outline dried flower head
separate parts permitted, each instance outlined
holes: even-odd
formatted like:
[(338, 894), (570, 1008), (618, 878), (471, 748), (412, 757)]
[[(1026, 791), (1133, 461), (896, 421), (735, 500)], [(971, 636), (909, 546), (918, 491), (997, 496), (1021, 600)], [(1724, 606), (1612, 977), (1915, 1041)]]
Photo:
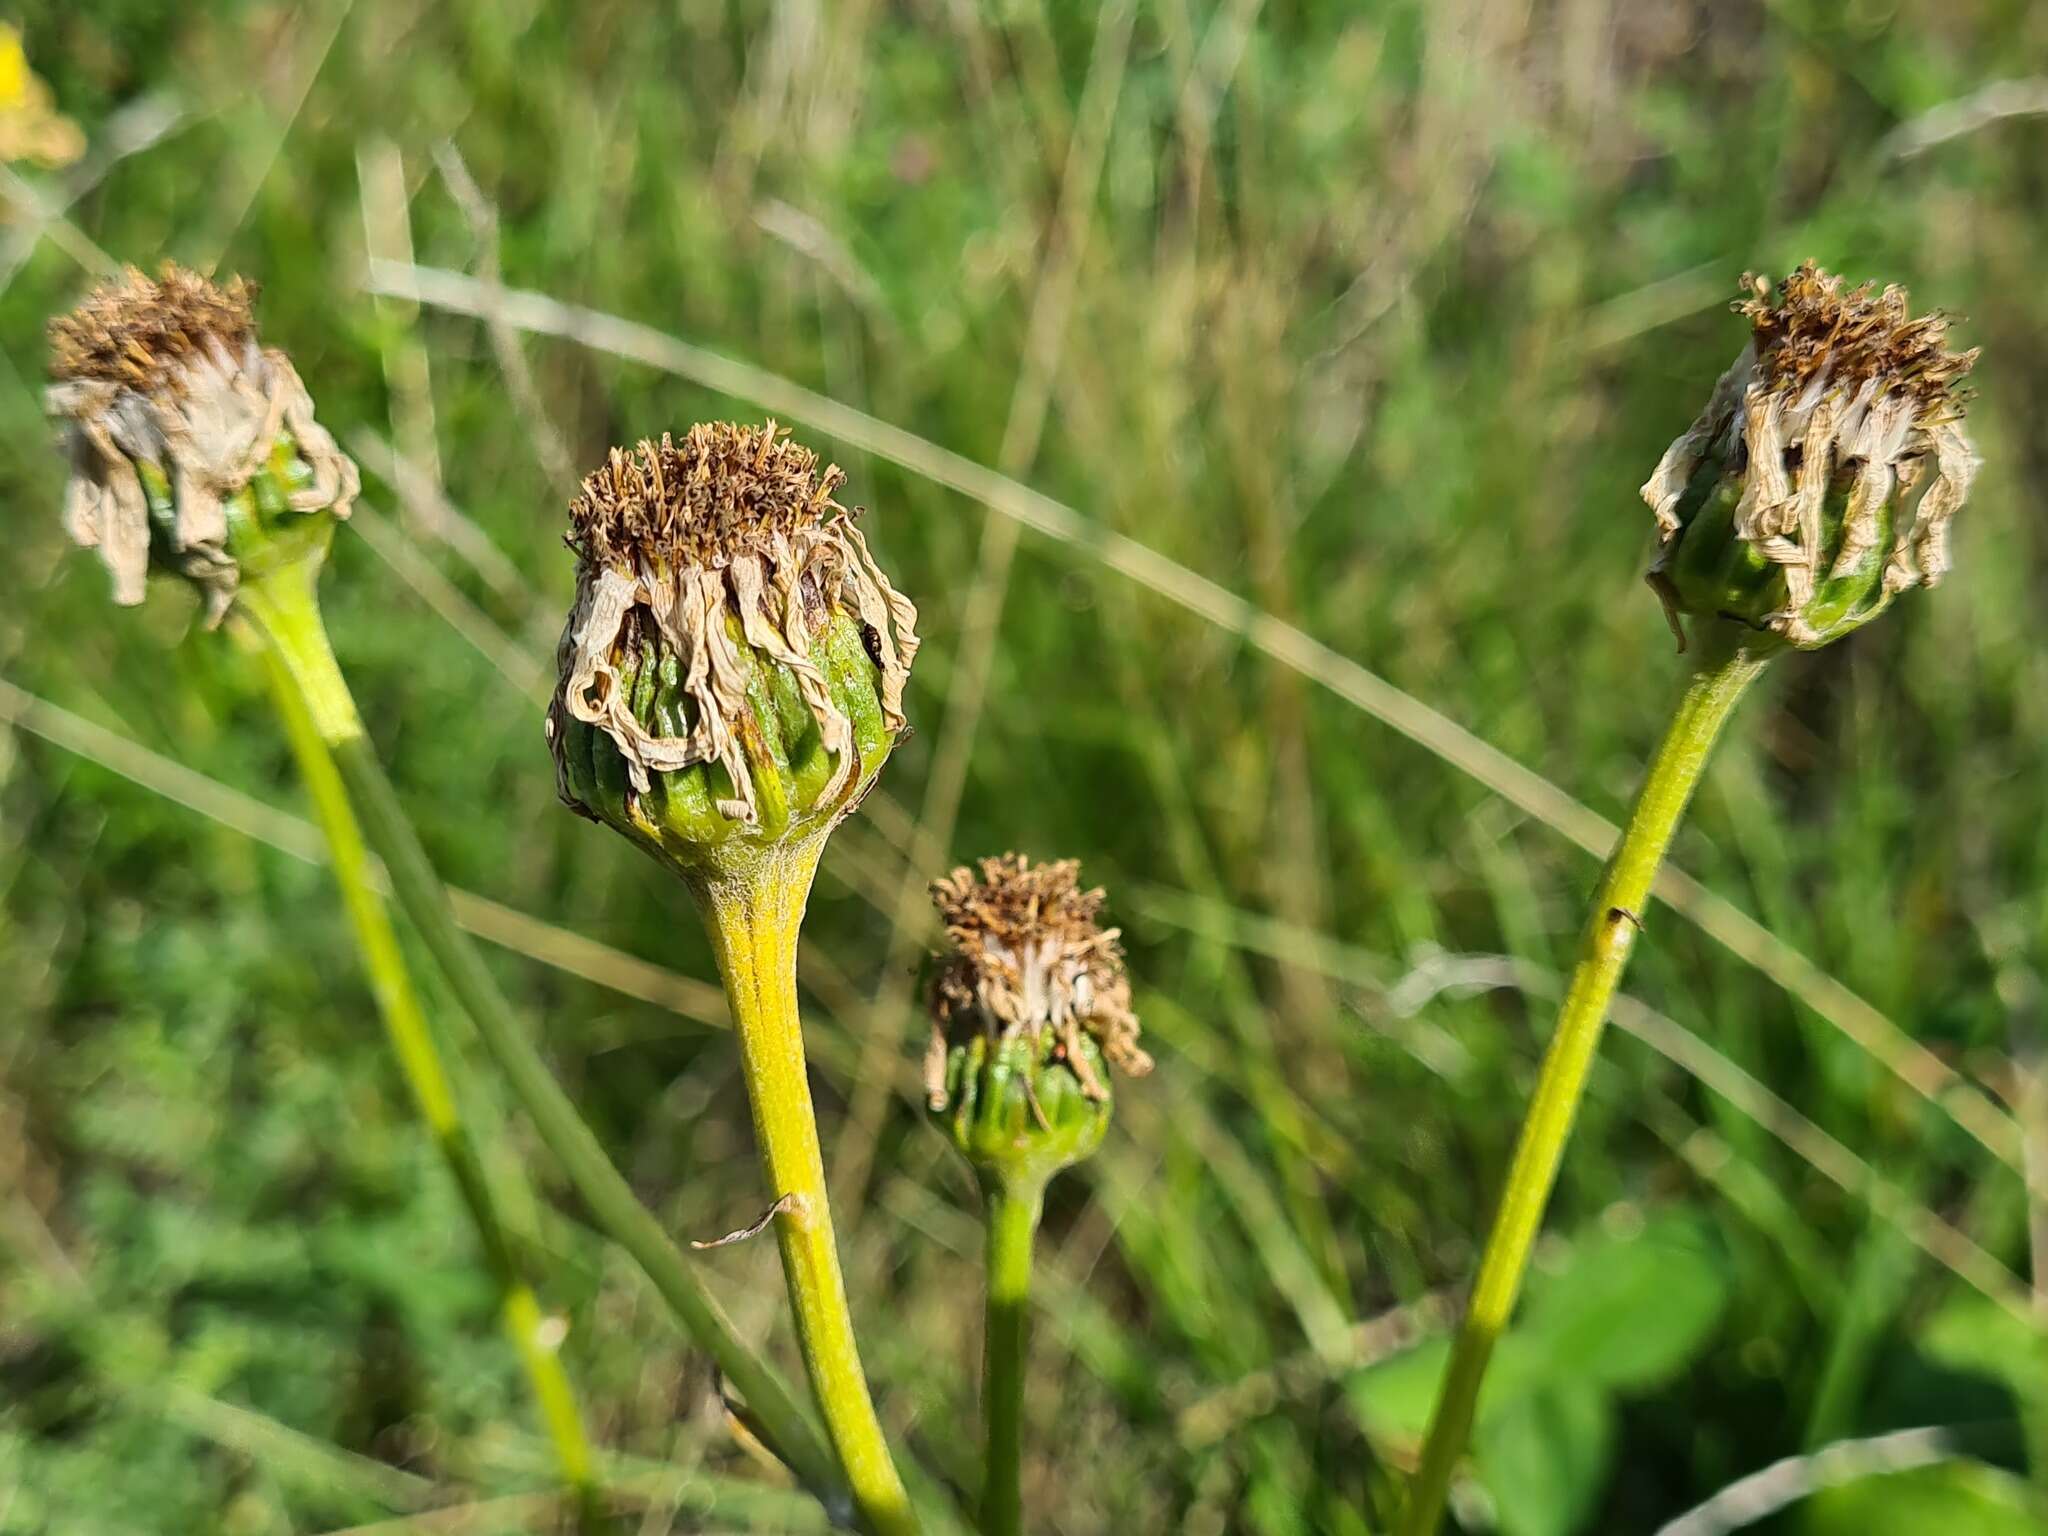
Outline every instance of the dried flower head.
[(1948, 568), (1948, 533), (1979, 463), (1962, 429), (1963, 383), (1979, 353), (1948, 350), (1948, 319), (1938, 312), (1914, 318), (1903, 288), (1854, 287), (1808, 262), (1776, 285), (1747, 273), (1735, 309), (1751, 321), (1752, 337), (1693, 425), (1670, 446), (1641, 493), (1656, 514), (1661, 548), (1650, 577), (1678, 630), (1678, 614), (1737, 619), (1805, 649), (1822, 644), (1873, 618), (1900, 590), (1936, 583)]
[(1015, 853), (981, 860), (978, 873), (963, 866), (932, 885), (932, 896), (951, 946), (934, 967), (931, 992), (933, 1029), (926, 1067), (929, 1108), (950, 1126), (955, 1142), (978, 1168), (1044, 1177), (1093, 1150), (1106, 1129), (1110, 1100), (1107, 1066), (1136, 1077), (1151, 1071), (1152, 1060), (1141, 1048), (1117, 929), (1101, 927), (1102, 889), (1081, 889), (1075, 860), (1036, 864)]
[[(65, 503), (66, 528), (78, 545), (98, 549), (111, 574), (117, 603), (140, 603), (152, 564), (182, 575), (202, 591), (209, 623), (216, 623), (232, 603), (241, 575), (235, 524), (248, 536), (273, 533), (283, 515), (322, 513), (345, 519), (360, 485), (356, 469), (314, 417), (311, 399), (283, 352), (260, 347), (252, 314), (253, 290), (238, 278), (223, 286), (168, 263), (155, 280), (132, 267), (49, 326), (52, 377), (45, 408), (58, 420), (71, 472)], [(237, 505), (262, 473), (263, 493)]]
[(558, 649), (560, 679), (547, 724), (564, 801), (686, 865), (734, 833), (778, 839), (793, 825), (833, 820), (851, 806), (905, 726), (901, 696), (918, 645), (915, 607), (888, 583), (851, 513), (832, 498), (844, 476), (770, 422), (759, 428), (718, 422), (619, 451), (585, 480), (572, 508), (569, 543), (578, 555), (576, 598)]

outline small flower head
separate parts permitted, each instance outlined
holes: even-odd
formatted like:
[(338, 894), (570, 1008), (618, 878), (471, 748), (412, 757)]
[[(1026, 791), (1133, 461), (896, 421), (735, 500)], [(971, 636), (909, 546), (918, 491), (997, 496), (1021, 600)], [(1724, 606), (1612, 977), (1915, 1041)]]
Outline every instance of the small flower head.
[(915, 607), (888, 584), (851, 513), (832, 498), (843, 476), (769, 423), (759, 429), (718, 422), (621, 451), (585, 480), (571, 511), (570, 545), (578, 555), (576, 598), (558, 649), (560, 678), (547, 723), (561, 797), (575, 810), (611, 825), (683, 872), (715, 871), (766, 846), (828, 829), (858, 801), (905, 727), (901, 697), (917, 644)]
[(1656, 514), (1661, 548), (1649, 577), (1677, 630), (1680, 615), (1736, 620), (1797, 648), (1815, 648), (1865, 623), (1907, 587), (1935, 584), (1949, 567), (1947, 536), (1979, 463), (1963, 430), (1963, 382), (1979, 353), (1948, 350), (1948, 321), (1939, 311), (1914, 319), (1903, 288), (1854, 287), (1808, 262), (1776, 285), (1747, 274), (1736, 310), (1752, 322), (1751, 342), (1717, 384), (1703, 413), (1670, 447), (1641, 492)]
[(223, 287), (168, 263), (155, 280), (132, 267), (49, 326), (52, 377), (45, 408), (57, 420), (71, 472), (65, 503), (66, 528), (76, 543), (99, 551), (112, 576), (116, 602), (140, 603), (151, 567), (181, 575), (201, 591), (209, 623), (217, 623), (232, 604), (247, 562), (289, 561), (323, 553), (333, 519), (345, 518), (360, 485), (356, 469), (313, 415), (311, 398), (283, 352), (260, 347), (252, 314), (253, 289), (236, 278)]
[(1075, 861), (1036, 865), (1021, 855), (982, 859), (978, 874), (962, 866), (931, 889), (951, 949), (936, 963), (931, 992), (933, 1031), (925, 1067), (929, 1108), (979, 1174), (1038, 1182), (1092, 1153), (1105, 1135), (1111, 1110), (1110, 1067), (1136, 1077), (1151, 1071), (1152, 1060), (1141, 1048), (1117, 930), (1098, 925), (1104, 892), (1080, 889)]

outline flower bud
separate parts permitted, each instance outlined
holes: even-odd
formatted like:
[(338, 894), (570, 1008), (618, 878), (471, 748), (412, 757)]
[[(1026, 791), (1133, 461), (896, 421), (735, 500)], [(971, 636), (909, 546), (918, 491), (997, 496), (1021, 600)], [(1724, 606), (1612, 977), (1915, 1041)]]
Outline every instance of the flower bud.
[(980, 860), (980, 877), (964, 866), (933, 885), (932, 896), (952, 948), (936, 964), (931, 990), (932, 1034), (926, 1060), (928, 1107), (979, 1175), (1034, 1187), (1092, 1153), (1105, 1135), (1112, 1107), (1108, 1068), (1141, 1077), (1153, 1064), (1140, 1045), (1117, 931), (1097, 924), (1105, 893), (1080, 890), (1075, 860), (1036, 865), (1020, 855)]
[(1935, 584), (1948, 568), (1948, 534), (1979, 462), (1963, 432), (1963, 381), (1979, 353), (1947, 350), (1948, 318), (1937, 312), (1913, 319), (1903, 288), (1850, 288), (1809, 261), (1775, 287), (1748, 273), (1736, 309), (1752, 322), (1752, 340), (1717, 384), (1703, 413), (1668, 449), (1641, 493), (1657, 518), (1661, 549), (1648, 576), (1683, 644), (1679, 615), (1735, 620), (1801, 649), (1821, 646), (1870, 620), (1907, 587)]
[(248, 562), (260, 568), (323, 553), (335, 519), (345, 518), (360, 487), (356, 468), (314, 417), (311, 399), (284, 353), (260, 347), (251, 311), (253, 288), (236, 278), (223, 287), (168, 262), (154, 281), (132, 267), (49, 326), (52, 384), (45, 397), (71, 468), (65, 503), (66, 530), (80, 546), (97, 549), (111, 574), (116, 603), (141, 603), (151, 567), (176, 573), (201, 591), (208, 625), (217, 624), (232, 604)]
[(560, 679), (546, 722), (561, 798), (571, 807), (618, 830), (685, 873), (720, 870), (767, 846), (827, 830), (857, 803), (905, 727), (901, 696), (917, 646), (915, 606), (889, 586), (851, 513), (831, 498), (844, 476), (768, 423), (760, 429), (718, 422), (620, 452), (585, 480), (571, 511), (570, 545), (578, 555), (576, 598), (558, 649)]

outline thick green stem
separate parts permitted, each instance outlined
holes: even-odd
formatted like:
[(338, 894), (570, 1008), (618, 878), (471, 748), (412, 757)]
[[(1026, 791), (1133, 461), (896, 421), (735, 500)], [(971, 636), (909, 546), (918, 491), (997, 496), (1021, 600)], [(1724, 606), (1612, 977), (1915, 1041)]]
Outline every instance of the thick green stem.
[(449, 1069), (424, 1012), (382, 898), (372, 884), (369, 855), (342, 782), (312, 712), (276, 646), (251, 633), (271, 682), (275, 704), (329, 846), (330, 860), (391, 1045), (418, 1110), (448, 1164), (475, 1227), (499, 1291), (501, 1320), (512, 1340), (585, 1528), (593, 1526), (599, 1510), (590, 1448), (575, 1397), (532, 1286), (522, 1272), (462, 1116)]
[(744, 1342), (698, 1280), (689, 1262), (624, 1181), (553, 1076), (478, 954), (455, 922), (446, 894), (375, 756), (325, 636), (309, 575), (285, 570), (242, 588), (237, 605), (261, 626), (290, 674), (346, 786), (370, 843), (383, 860), (393, 892), (537, 1129), (603, 1230), (637, 1261), (689, 1334), (706, 1350), (743, 1398), (763, 1440), (829, 1507), (838, 1508), (838, 1475), (812, 1424), (780, 1377)]
[(1029, 1325), (1029, 1297), (1035, 1236), (1042, 1209), (1043, 1185), (993, 1176), (983, 1179), (986, 1232), (986, 1309), (983, 1394), (987, 1441), (986, 1469), (980, 1517), (984, 1536), (1021, 1536), (1021, 1425)]
[(823, 1162), (806, 1067), (796, 989), (796, 958), (799, 930), (822, 846), (820, 837), (773, 849), (740, 873), (693, 878), (689, 884), (705, 915), (736, 1031), (764, 1173), (770, 1190), (786, 1283), (813, 1392), (863, 1522), (879, 1536), (916, 1532), (919, 1526), (876, 1413), (858, 1353), (829, 1211)]
[(1514, 1153), (1502, 1199), (1448, 1365), (1401, 1528), (1403, 1536), (1432, 1536), (1439, 1525), (1457, 1460), (1464, 1453), (1489, 1355), (1510, 1318), (1611, 1002), (1638, 930), (1651, 886), (1716, 738), (1734, 705), (1765, 663), (1766, 655), (1721, 637), (1722, 647), (1703, 658), (1691, 679), (1648, 771), (1595, 895), (1580, 952)]

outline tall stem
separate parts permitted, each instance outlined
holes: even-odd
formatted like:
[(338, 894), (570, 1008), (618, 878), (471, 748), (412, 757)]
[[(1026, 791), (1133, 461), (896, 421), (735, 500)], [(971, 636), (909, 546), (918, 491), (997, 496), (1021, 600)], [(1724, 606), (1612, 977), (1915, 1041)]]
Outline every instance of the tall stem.
[(863, 1521), (880, 1536), (915, 1532), (919, 1526), (886, 1442), (859, 1358), (829, 1211), (823, 1163), (805, 1061), (796, 990), (796, 956), (799, 930), (822, 846), (822, 837), (772, 849), (743, 872), (691, 880), (691, 888), (704, 912), (736, 1030), (763, 1170), (778, 1211), (775, 1222), (786, 1282), (814, 1395)]
[(764, 1442), (831, 1508), (838, 1508), (839, 1478), (809, 1419), (782, 1380), (738, 1335), (699, 1281), (689, 1262), (632, 1191), (560, 1087), (469, 940), (456, 924), (444, 890), (374, 755), (321, 623), (309, 572), (291, 567), (242, 587), (236, 603), (268, 636), (341, 775), (370, 845), (382, 857), (393, 892), (540, 1134), (603, 1230), (636, 1260), (688, 1333), (704, 1348), (743, 1398)]
[(1035, 1235), (1042, 1209), (1043, 1185), (1022, 1181), (1012, 1182), (993, 1176), (983, 1179), (986, 1232), (986, 1309), (983, 1393), (987, 1440), (986, 1468), (981, 1507), (983, 1536), (1021, 1536), (1021, 1420), (1029, 1325), (1029, 1297)]
[(327, 841), (331, 864), (392, 1048), (417, 1108), (451, 1171), (475, 1227), (498, 1289), (501, 1319), (513, 1343), (585, 1528), (593, 1526), (599, 1510), (590, 1449), (572, 1386), (548, 1333), (540, 1304), (517, 1259), (461, 1113), (450, 1072), (423, 1009), (382, 899), (371, 882), (369, 855), (343, 785), (310, 709), (275, 647), (252, 635), (271, 683), (274, 701)]
[(1512, 1159), (1503, 1195), (1448, 1365), (1402, 1524), (1402, 1536), (1433, 1536), (1440, 1522), (1456, 1462), (1465, 1448), (1489, 1357), (1512, 1312), (1610, 1005), (1637, 933), (1653, 881), (1721, 727), (1767, 658), (1718, 635), (1719, 648), (1702, 659), (1683, 694), (1599, 884), (1576, 964)]

